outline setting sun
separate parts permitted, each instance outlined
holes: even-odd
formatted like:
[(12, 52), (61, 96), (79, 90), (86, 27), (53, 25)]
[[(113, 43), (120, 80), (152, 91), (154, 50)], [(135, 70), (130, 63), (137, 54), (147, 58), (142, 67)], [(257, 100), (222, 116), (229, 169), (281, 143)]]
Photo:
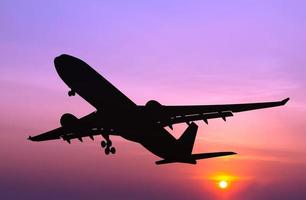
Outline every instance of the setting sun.
[(228, 186), (228, 182), (224, 180), (221, 181), (220, 180), (218, 184), (219, 188), (224, 189), (226, 189)]
[(211, 177), (211, 181), (212, 179), (216, 184), (216, 185), (219, 189), (223, 189), (223, 190), (228, 188), (231, 184), (232, 182), (237, 181), (238, 177), (237, 176), (229, 175), (222, 173), (218, 175), (216, 175)]

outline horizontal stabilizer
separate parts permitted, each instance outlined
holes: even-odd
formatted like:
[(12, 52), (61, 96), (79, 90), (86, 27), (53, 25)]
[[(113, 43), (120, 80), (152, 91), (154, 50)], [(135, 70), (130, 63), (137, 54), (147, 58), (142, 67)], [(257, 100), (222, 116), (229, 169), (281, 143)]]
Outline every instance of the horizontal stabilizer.
[(177, 163), (182, 163), (195, 164), (197, 163), (196, 160), (190, 160), (192, 159), (186, 160), (181, 160), (177, 161), (179, 160), (175, 160), (169, 159), (170, 160), (165, 159), (165, 160), (156, 161), (155, 163), (158, 165), (164, 164)]
[(205, 153), (193, 154), (189, 157), (184, 159), (177, 160), (167, 159), (154, 162), (158, 165), (162, 164), (177, 163), (181, 163), (196, 164), (197, 162), (196, 160), (202, 159), (206, 159), (215, 157), (219, 157), (224, 156), (237, 154), (234, 152), (213, 152), (209, 153)]
[(192, 153), (191, 158), (195, 160), (204, 159), (210, 158), (224, 156), (237, 154), (234, 152), (210, 152), (212, 153), (207, 153), (193, 154)]

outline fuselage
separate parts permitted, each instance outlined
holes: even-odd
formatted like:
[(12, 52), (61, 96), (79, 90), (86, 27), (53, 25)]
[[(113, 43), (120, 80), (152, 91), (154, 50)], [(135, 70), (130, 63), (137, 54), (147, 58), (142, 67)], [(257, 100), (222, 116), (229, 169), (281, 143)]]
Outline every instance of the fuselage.
[(156, 155), (163, 158), (175, 158), (178, 150), (177, 141), (169, 132), (150, 119), (145, 112), (98, 73), (96, 71), (83, 61), (74, 57), (67, 55), (62, 55), (54, 59), (55, 68), (61, 78), (73, 92), (75, 92), (87, 101), (97, 109), (97, 116), (102, 123), (115, 130), (116, 135), (119, 135), (125, 139), (139, 143), (151, 152)]

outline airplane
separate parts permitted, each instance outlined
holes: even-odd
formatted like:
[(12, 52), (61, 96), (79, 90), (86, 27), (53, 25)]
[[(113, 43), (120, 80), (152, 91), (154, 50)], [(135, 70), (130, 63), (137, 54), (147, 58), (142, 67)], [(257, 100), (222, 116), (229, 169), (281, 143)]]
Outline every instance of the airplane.
[[(42, 141), (62, 139), (70, 144), (72, 139), (77, 139), (83, 142), (83, 137), (88, 137), (94, 140), (94, 136), (100, 135), (105, 139), (101, 141), (101, 146), (104, 150), (106, 155), (115, 154), (116, 150), (111, 141), (110, 136), (115, 135), (120, 136), (127, 140), (139, 143), (150, 152), (162, 159), (155, 162), (158, 165), (172, 163), (181, 163), (196, 164), (197, 160), (236, 154), (235, 152), (228, 152), (192, 153), (197, 132), (198, 126), (194, 121), (202, 120), (207, 124), (209, 119), (218, 118), (222, 118), (225, 122), (227, 117), (232, 117), (234, 113), (285, 105), (289, 101), (289, 97), (281, 101), (237, 104), (211, 105), (200, 105), (170, 106), (163, 105), (154, 100), (150, 100), (144, 105), (137, 105), (81, 59), (66, 54), (62, 54), (54, 59), (54, 64), (57, 72), (60, 77), (70, 89), (68, 93), (69, 96), (79, 95), (83, 98), (97, 110), (85, 116), (78, 118), (72, 114), (68, 113), (62, 115), (60, 119), (60, 127), (50, 131), (34, 136), (29, 136), (28, 140), (35, 141)], [(164, 128), (168, 127), (173, 130), (173, 124), (186, 123), (188, 126), (181, 136), (177, 139)]]

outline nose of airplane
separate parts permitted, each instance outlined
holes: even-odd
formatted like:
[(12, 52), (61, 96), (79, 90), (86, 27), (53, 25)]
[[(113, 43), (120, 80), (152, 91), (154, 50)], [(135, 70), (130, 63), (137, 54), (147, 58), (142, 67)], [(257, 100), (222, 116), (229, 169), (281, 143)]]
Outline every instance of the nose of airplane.
[(62, 56), (63, 55), (56, 57), (54, 60), (54, 64), (57, 71), (58, 73), (60, 70), (61, 62), (62, 58), (61, 60)]
[(65, 59), (66, 55), (64, 54), (61, 55), (57, 57), (55, 57), (54, 62), (56, 68), (59, 68), (63, 63)]
[(64, 71), (65, 64), (66, 66), (67, 64), (66, 62), (70, 61), (69, 60), (69, 56), (65, 54), (63, 54), (59, 56), (54, 59), (54, 63), (56, 70), (58, 73), (59, 74), (63, 73)]
[(59, 63), (60, 61), (60, 57), (62, 56), (57, 56), (56, 58), (55, 56), (54, 63), (56, 67)]
[(72, 56), (65, 54), (63, 54), (55, 58), (54, 59), (54, 63), (56, 70), (58, 74), (64, 82), (68, 85), (70, 84), (71, 80), (75, 78), (76, 74), (81, 74), (83, 73), (81, 65), (83, 64), (80, 60)]
[(67, 62), (69, 61), (68, 55), (63, 54), (59, 56), (54, 59), (54, 64), (57, 72), (59, 76), (63, 79), (65, 79), (67, 72), (67, 67), (64, 67), (68, 65), (69, 66)]

